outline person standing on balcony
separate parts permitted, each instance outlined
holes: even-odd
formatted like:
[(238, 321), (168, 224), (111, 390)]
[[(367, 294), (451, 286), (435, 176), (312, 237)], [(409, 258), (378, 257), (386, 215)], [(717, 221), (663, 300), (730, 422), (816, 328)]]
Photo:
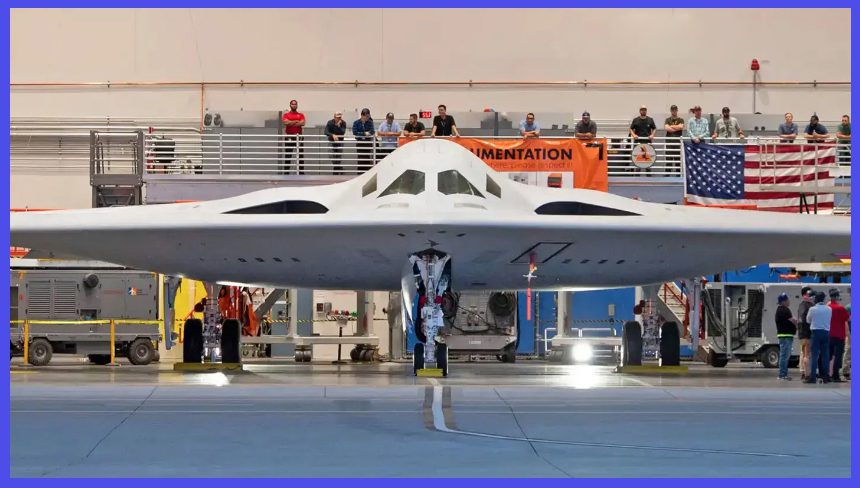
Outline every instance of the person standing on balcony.
[(381, 123), (376, 134), (381, 137), (382, 143), (377, 155), (377, 161), (380, 160), (392, 152), (397, 148), (398, 138), (401, 133), (401, 129), (399, 125), (394, 119), (394, 114), (390, 112), (386, 114), (386, 120)]
[(722, 107), (722, 117), (717, 120), (712, 138), (714, 141), (718, 138), (723, 139), (745, 139), (745, 135), (736, 118), (731, 116), (729, 107)]
[(431, 133), (431, 137), (435, 137), (439, 136), (444, 137), (449, 137), (453, 135), (455, 137), (460, 137), (460, 135), (453, 117), (448, 115), (447, 114), (447, 107), (443, 104), (438, 105), (438, 115), (433, 118), (433, 127)]
[(837, 147), (837, 158), (840, 163), (846, 164), (850, 163), (851, 157), (851, 131), (850, 118), (847, 114), (842, 116), (841, 124), (837, 126), (836, 135), (838, 144)]
[(418, 121), (418, 114), (412, 112), (409, 117), (409, 121), (404, 127), (403, 136), (410, 138), (422, 138), (425, 134), (425, 127), (422, 122)]
[(779, 125), (778, 129), (778, 133), (781, 143), (793, 143), (798, 134), (797, 125), (793, 123), (793, 115), (790, 111), (785, 114), (785, 122)]
[(333, 174), (338, 175), (342, 174), (342, 167), (340, 164), (343, 142), (346, 130), (346, 124), (342, 117), (342, 112), (339, 111), (334, 113), (334, 118), (328, 121), (325, 128), (325, 134), (329, 142), (331, 154), (331, 160), (333, 164)]
[(370, 115), (370, 110), (367, 108), (363, 108), (360, 114), (360, 118), (354, 121), (352, 128), (352, 132), (355, 137), (359, 163), (358, 168), (362, 172), (370, 169), (373, 165), (372, 158), (375, 130), (373, 120)]
[(629, 130), (629, 136), (635, 139), (636, 144), (652, 142), (656, 134), (656, 126), (654, 121), (651, 117), (647, 115), (647, 106), (641, 105), (639, 112), (639, 116), (632, 120)]
[(525, 120), (520, 122), (519, 127), (520, 135), (525, 139), (532, 138), (536, 138), (540, 137), (540, 128), (539, 124), (535, 120), (535, 115), (532, 113), (528, 113)]
[[(651, 117), (647, 115), (647, 106), (641, 105), (639, 112), (639, 116), (634, 118), (629, 128), (629, 136), (634, 140), (633, 151), (639, 145), (643, 146), (639, 157), (646, 158), (653, 163), (651, 160), (650, 151), (646, 151), (645, 145), (653, 142), (656, 132), (656, 126), (654, 121)], [(634, 171), (648, 173), (653, 169), (649, 167), (637, 169), (634, 166)]]
[(590, 119), (590, 113), (586, 111), (582, 113), (581, 119), (575, 126), (574, 130), (576, 138), (580, 139), (589, 140), (595, 138), (597, 134), (597, 125), (594, 121)]
[(830, 138), (826, 127), (819, 122), (819, 117), (814, 114), (810, 117), (810, 121), (805, 130), (805, 138), (812, 143), (820, 143), (825, 142)]
[(666, 141), (667, 149), (666, 150), (667, 160), (672, 166), (680, 167), (681, 155), (681, 139), (685, 125), (683, 119), (678, 116), (678, 106), (673, 104), (670, 108), (670, 116), (664, 122), (664, 128), (666, 131), (667, 143)]
[[(306, 122), (304, 114), (297, 111), (298, 105), (297, 100), (290, 100), (290, 110), (284, 113), (282, 117), (282, 122), (284, 126), (284, 134), (286, 135), (285, 150), (285, 161), (295, 153), (296, 157), (298, 173), (303, 175), (303, 157), (302, 136), (303, 128)], [(287, 169), (285, 163), (282, 167), (282, 174), (286, 174)]]
[(798, 337), (800, 344), (800, 358), (801, 380), (806, 381), (810, 373), (810, 342), (811, 336), (810, 325), (807, 319), (809, 309), (813, 306), (813, 292), (810, 287), (806, 286), (801, 289), (801, 301), (797, 310), (797, 314), (799, 322)]
[(778, 306), (775, 313), (775, 322), (777, 330), (777, 336), (779, 343), (779, 360), (778, 365), (779, 369), (778, 380), (789, 380), (793, 379), (788, 375), (788, 363), (792, 352), (793, 340), (797, 330), (797, 319), (793, 318), (789, 307), (790, 303), (789, 296), (785, 293), (781, 293), (778, 297)]
[(706, 140), (710, 133), (708, 120), (702, 117), (702, 106), (696, 105), (689, 110), (694, 115), (687, 121), (687, 133), (693, 143), (698, 144)]

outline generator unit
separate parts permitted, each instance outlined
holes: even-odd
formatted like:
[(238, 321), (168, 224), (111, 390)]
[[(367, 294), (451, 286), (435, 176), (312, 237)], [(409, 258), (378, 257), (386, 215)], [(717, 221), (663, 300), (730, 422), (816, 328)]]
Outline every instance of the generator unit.
[[(700, 353), (712, 367), (724, 367), (732, 358), (744, 362), (760, 362), (765, 368), (778, 368), (779, 348), (775, 320), (775, 313), (778, 305), (777, 298), (783, 292), (789, 296), (791, 313), (796, 318), (797, 308), (802, 299), (800, 293), (803, 287), (810, 286), (813, 290), (827, 293), (831, 288), (839, 289), (842, 304), (850, 304), (850, 284), (766, 283), (708, 283), (703, 291), (702, 299), (703, 309), (703, 339), (700, 346)], [(789, 367), (798, 367), (800, 350), (799, 341), (794, 340)]]
[(512, 292), (461, 292), (454, 300), (443, 302), (444, 326), (442, 333), (449, 352), (456, 352), (480, 354), (494, 353), (501, 362), (515, 362), (518, 338), (517, 305), (516, 293)]
[[(152, 322), (158, 320), (159, 298), (158, 275), (95, 262), (62, 262), (27, 259), (13, 259), (10, 264), (10, 357), (24, 354), (24, 329), (22, 321), (29, 320), (29, 364), (39, 366), (48, 364), (54, 354), (71, 354), (86, 355), (93, 364), (107, 364), (110, 360), (110, 324), (91, 321), (116, 319), (123, 321), (121, 325), (115, 325), (115, 355), (126, 357), (134, 364), (143, 365), (159, 360), (158, 344), (161, 339), (160, 325)], [(147, 323), (135, 324), (136, 320)]]

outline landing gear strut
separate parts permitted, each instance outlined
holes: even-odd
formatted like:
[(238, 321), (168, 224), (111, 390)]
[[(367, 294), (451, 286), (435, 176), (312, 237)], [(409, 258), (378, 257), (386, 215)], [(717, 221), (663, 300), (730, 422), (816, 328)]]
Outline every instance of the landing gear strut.
[[(410, 297), (413, 306), (403, 306), (404, 324), (412, 323), (419, 342), (415, 347), (413, 355), (413, 368), (415, 376), (448, 376), (448, 350), (441, 332), (444, 326), (444, 317), (443, 304), (445, 297), (451, 295), (451, 264), (450, 255), (431, 249), (410, 255), (408, 271), (404, 274), (402, 282), (404, 297)], [(436, 368), (428, 368), (427, 364), (433, 364)], [(410, 321), (410, 315), (415, 319)]]

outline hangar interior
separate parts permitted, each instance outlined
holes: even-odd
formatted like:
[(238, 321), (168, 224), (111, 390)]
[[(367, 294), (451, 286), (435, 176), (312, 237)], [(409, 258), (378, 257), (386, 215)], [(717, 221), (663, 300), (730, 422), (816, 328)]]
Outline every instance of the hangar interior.
[[(850, 253), (813, 263), (777, 260), (612, 289), (541, 289), (540, 275), (561, 263), (534, 260), (564, 252), (572, 243), (541, 242), (507, 263), (523, 286), (498, 289), (491, 283), (438, 298), (443, 350), (404, 322), (404, 298), (396, 291), (338, 289), (336, 278), (319, 289), (272, 286), (225, 279), (209, 281), (19, 245), (10, 248), (10, 340), (13, 476), (618, 476), (615, 459), (628, 459), (623, 476), (724, 476), (809, 475), (792, 464), (799, 452), (768, 444), (755, 450), (743, 445), (745, 423), (721, 433), (718, 426), (755, 410), (756, 402), (791, 403), (800, 411), (819, 400), (798, 381), (774, 388), (781, 350), (774, 317), (778, 296), (786, 293), (795, 309), (804, 287), (839, 293), (841, 303), (850, 304)], [(197, 204), (273, 189), (297, 189), (355, 181), (407, 145), (398, 136), (365, 137), (357, 131), (367, 108), (376, 132), (387, 118), (405, 128), (413, 112), (429, 134), (442, 103), (464, 140), (482, 141), (501, 162), (484, 161), (504, 178), (540, 189), (590, 188), (641, 202), (684, 206), (690, 202), (687, 138), (666, 134), (671, 105), (685, 123), (697, 105), (713, 129), (727, 106), (746, 137), (712, 141), (763, 156), (755, 174), (741, 170), (748, 192), (761, 200), (710, 206), (851, 218), (851, 145), (835, 139), (805, 141), (802, 133), (812, 115), (834, 135), (850, 111), (850, 16), (843, 10), (748, 9), (506, 10), (372, 9), (12, 9), (10, 28), (10, 206), (14, 215), (56, 210)], [(158, 454), (138, 452), (154, 462), (145, 468), (107, 453), (79, 455), (98, 439), (79, 433), (84, 423), (136, 414), (123, 399), (178, 419), (185, 440), (220, 420), (217, 411), (241, 415), (247, 400), (258, 413), (222, 431), (246, 439), (249, 448), (269, 450), (277, 431), (314, 447), (288, 461), (266, 455), (239, 468), (219, 453), (205, 466), (156, 469)], [(834, 393), (825, 406), (836, 421), (825, 457), (829, 476), (850, 473), (850, 438), (837, 427), (849, 421), (850, 386), (829, 384)], [(314, 461), (315, 437), (361, 436), (386, 455), (385, 462), (362, 455), (342, 463)], [(672, 449), (647, 440), (666, 433), (632, 419), (665, 415), (683, 432), (692, 427), (678, 412), (704, 410), (716, 412), (698, 425), (714, 435), (711, 442), (670, 435)], [(404, 434), (420, 449), (445, 442), (441, 463), (425, 472), (404, 471), (402, 455), (385, 447)], [(78, 444), (46, 453), (14, 441), (33, 428), (54, 429)], [(531, 114), (539, 124), (544, 157), (511, 156), (503, 149), (524, 140), (520, 125)], [(799, 129), (800, 169), (786, 167), (780, 132), (789, 111)], [(565, 141), (600, 153), (573, 171), (550, 155)], [(709, 49), (705, 58), (698, 42), (703, 25), (722, 25), (722, 36), (749, 48)], [(38, 398), (62, 398), (74, 384), (95, 396), (54, 412), (39, 405)], [(829, 49), (799, 42), (787, 51), (778, 40), (785, 31), (821, 33)], [(630, 135), (631, 123), (644, 106), (657, 125), (650, 138)], [(262, 237), (250, 228), (234, 233), (230, 245), (243, 250)], [(636, 31), (655, 53), (634, 57), (625, 39)], [(596, 143), (576, 137), (584, 112), (597, 125)], [(362, 250), (362, 263), (371, 275), (391, 256)], [(488, 454), (507, 451), (525, 460), (502, 468)], [(795, 340), (788, 363), (799, 381), (802, 345)], [(290, 424), (260, 436), (247, 433), (279, 418)], [(305, 123), (298, 136), (283, 121), (298, 111)], [(322, 234), (350, 249), (357, 236), (343, 233)], [(340, 141), (329, 136), (333, 118), (346, 122)], [(458, 191), (492, 193), (491, 187), (465, 182)], [(756, 424), (753, 435), (772, 436), (774, 424)], [(679, 469), (677, 459), (692, 454), (702, 461)], [(546, 418), (569, 418), (559, 432)], [(457, 456), (463, 449), (478, 453), (470, 463)], [(130, 432), (105, 433), (119, 444)], [(634, 423), (631, 429), (617, 429), (619, 417)], [(599, 42), (593, 49), (579, 49), (584, 39)], [(505, 165), (504, 158), (538, 161)], [(608, 265), (637, 266), (614, 258)], [(307, 207), (285, 213), (316, 213)]]

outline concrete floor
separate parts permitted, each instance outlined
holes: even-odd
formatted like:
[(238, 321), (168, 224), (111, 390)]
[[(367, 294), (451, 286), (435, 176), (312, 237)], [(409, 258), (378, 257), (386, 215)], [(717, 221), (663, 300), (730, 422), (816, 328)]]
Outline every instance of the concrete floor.
[(414, 379), (409, 365), (397, 363), (336, 366), (328, 364), (250, 363), (242, 373), (174, 373), (169, 364), (134, 367), (128, 364), (113, 369), (57, 359), (49, 367), (20, 369), (13, 360), (11, 375), (11, 475), (18, 477), (138, 477), (209, 476), (332, 477), (678, 477), (850, 477), (850, 385), (802, 385), (799, 381), (777, 382), (774, 370), (741, 366), (718, 369), (694, 365), (686, 376), (621, 376), (604, 367), (546, 365), (540, 362), (451, 364), (452, 376), (441, 379)]

